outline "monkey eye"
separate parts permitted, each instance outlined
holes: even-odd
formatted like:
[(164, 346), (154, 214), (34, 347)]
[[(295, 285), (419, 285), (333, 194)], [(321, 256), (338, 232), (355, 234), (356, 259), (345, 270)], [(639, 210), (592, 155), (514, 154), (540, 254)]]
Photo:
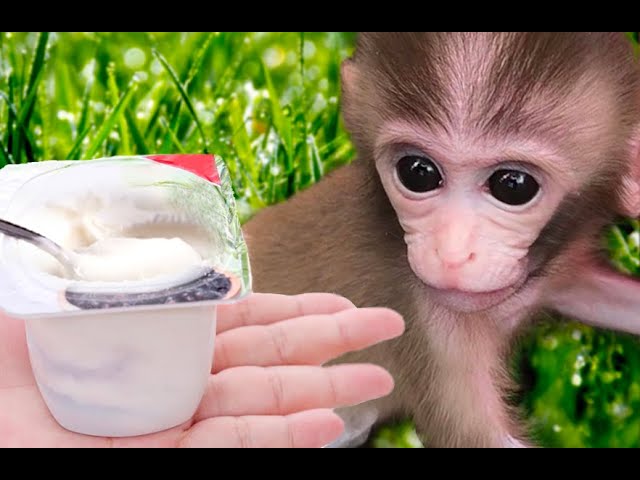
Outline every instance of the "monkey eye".
[(435, 190), (443, 186), (444, 181), (442, 175), (433, 161), (428, 158), (423, 156), (412, 155), (401, 158), (396, 167), (399, 179), (404, 186), (412, 192), (423, 193)]
[(532, 201), (536, 196), (540, 189), (538, 182), (530, 175), (524, 172), (515, 170), (497, 170), (490, 178), (488, 182), (489, 189), (492, 196), (499, 201), (505, 204), (513, 206), (522, 206)]

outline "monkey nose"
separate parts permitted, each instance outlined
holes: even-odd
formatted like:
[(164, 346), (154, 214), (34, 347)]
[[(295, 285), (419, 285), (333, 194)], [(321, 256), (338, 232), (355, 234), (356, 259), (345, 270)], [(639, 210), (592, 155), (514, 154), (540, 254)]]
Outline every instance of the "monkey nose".
[(446, 269), (453, 270), (459, 269), (468, 264), (473, 262), (476, 258), (476, 254), (473, 252), (459, 252), (461, 253), (442, 252), (438, 249), (436, 249), (436, 254), (440, 260), (442, 264)]

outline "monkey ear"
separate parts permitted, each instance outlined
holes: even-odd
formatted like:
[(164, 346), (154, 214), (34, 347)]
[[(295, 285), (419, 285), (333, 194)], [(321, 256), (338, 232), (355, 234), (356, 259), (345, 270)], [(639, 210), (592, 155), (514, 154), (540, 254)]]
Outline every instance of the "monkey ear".
[(357, 67), (353, 59), (346, 59), (341, 66), (341, 79), (343, 94), (346, 97), (350, 97), (355, 88), (358, 81), (358, 75)]
[(346, 129), (351, 132), (355, 131), (358, 125), (357, 114), (357, 109), (352, 106), (354, 99), (358, 98), (357, 90), (359, 87), (359, 81), (360, 73), (357, 65), (353, 59), (346, 59), (341, 66), (341, 76), (343, 113)]
[(622, 204), (622, 214), (631, 218), (640, 218), (640, 134), (638, 134), (633, 145), (631, 164), (631, 168), (629, 172), (623, 179)]

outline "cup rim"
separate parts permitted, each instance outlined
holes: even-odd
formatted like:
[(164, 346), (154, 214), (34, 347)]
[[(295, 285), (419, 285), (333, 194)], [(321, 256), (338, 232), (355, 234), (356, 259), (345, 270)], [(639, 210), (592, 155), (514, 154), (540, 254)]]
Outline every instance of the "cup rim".
[[(168, 308), (208, 307), (213, 305), (238, 302), (252, 291), (244, 288), (244, 280), (237, 274), (232, 274), (219, 266), (209, 268), (231, 280), (231, 288), (222, 298), (209, 300), (192, 300), (174, 304), (160, 303), (148, 305), (137, 305), (122, 307), (108, 307), (91, 309), (79, 308), (67, 301), (66, 295), (69, 290), (81, 289), (92, 292), (119, 291), (127, 290), (135, 293), (146, 292), (150, 293), (162, 291), (169, 286), (179, 286), (183, 284), (181, 280), (193, 273), (193, 269), (175, 274), (159, 276), (151, 279), (116, 282), (95, 282), (71, 280), (40, 271), (33, 275), (29, 274), (30, 269), (25, 269), (22, 255), (12, 261), (5, 261), (18, 253), (17, 241), (5, 235), (0, 235), (0, 256), (5, 258), (3, 271), (8, 283), (14, 286), (13, 292), (19, 294), (22, 303), (29, 303), (29, 298), (40, 298), (41, 293), (52, 299), (50, 307), (45, 303), (35, 308), (25, 307), (11, 308), (16, 304), (5, 300), (0, 306), (0, 311), (11, 317), (29, 319), (66, 317), (91, 313), (92, 315), (138, 311), (166, 310)], [(148, 163), (167, 170), (181, 170), (183, 175), (197, 176), (193, 173), (175, 166), (156, 162), (144, 156), (136, 155), (122, 155), (97, 159), (86, 162), (68, 161), (53, 166), (49, 170), (35, 174), (22, 183), (13, 191), (4, 207), (4, 211), (8, 212), (15, 206), (20, 193), (44, 177), (58, 175), (63, 170), (84, 167), (97, 164), (107, 165), (116, 161), (126, 161), (131, 160), (143, 164)], [(22, 289), (33, 293), (19, 293)], [(215, 187), (222, 188), (222, 184)]]

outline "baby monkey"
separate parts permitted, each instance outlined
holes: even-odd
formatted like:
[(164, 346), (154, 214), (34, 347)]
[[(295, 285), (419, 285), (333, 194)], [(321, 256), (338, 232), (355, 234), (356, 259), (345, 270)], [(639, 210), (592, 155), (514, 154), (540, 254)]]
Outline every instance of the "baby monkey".
[(601, 241), (602, 230), (619, 216), (640, 216), (640, 71), (630, 44), (622, 33), (590, 32), (544, 33), (365, 32), (359, 35), (355, 54), (342, 68), (344, 117), (359, 157), (286, 203), (265, 209), (245, 226), (258, 291), (292, 294), (313, 291), (332, 291), (347, 297), (359, 306), (383, 306), (395, 309), (406, 317), (407, 329), (403, 337), (342, 359), (374, 362), (390, 369), (397, 382), (392, 396), (342, 412), (348, 429), (340, 445), (356, 445), (365, 441), (372, 425), (409, 414), (427, 447), (528, 447), (526, 427), (506, 400), (511, 388), (506, 362), (515, 340), (541, 310), (550, 310), (600, 327), (640, 334), (640, 283), (608, 268)]

